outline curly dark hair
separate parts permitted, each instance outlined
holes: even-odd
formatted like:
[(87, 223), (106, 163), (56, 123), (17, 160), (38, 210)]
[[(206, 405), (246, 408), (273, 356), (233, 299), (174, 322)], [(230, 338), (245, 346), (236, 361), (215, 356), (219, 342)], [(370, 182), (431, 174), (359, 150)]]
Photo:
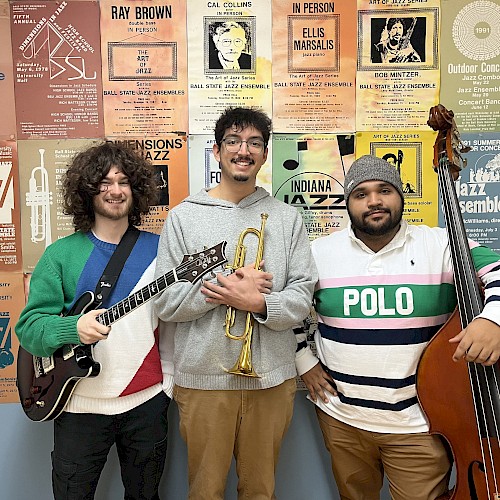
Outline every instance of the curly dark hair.
[(133, 225), (139, 225), (143, 215), (147, 214), (150, 206), (155, 204), (158, 198), (158, 189), (153, 165), (142, 157), (139, 153), (125, 146), (111, 142), (104, 142), (79, 153), (74, 157), (63, 177), (62, 191), (64, 199), (63, 209), (65, 214), (73, 216), (73, 224), (76, 231), (89, 231), (96, 220), (93, 205), (93, 199), (99, 192), (99, 184), (114, 165), (128, 177), (133, 197), (133, 202), (129, 217), (129, 223)]
[(226, 130), (234, 127), (236, 130), (240, 131), (249, 126), (253, 127), (261, 132), (265, 143), (265, 147), (267, 147), (272, 127), (271, 119), (262, 111), (256, 108), (246, 108), (238, 107), (234, 108), (230, 107), (225, 110), (216, 122), (214, 130), (216, 143), (220, 148)]

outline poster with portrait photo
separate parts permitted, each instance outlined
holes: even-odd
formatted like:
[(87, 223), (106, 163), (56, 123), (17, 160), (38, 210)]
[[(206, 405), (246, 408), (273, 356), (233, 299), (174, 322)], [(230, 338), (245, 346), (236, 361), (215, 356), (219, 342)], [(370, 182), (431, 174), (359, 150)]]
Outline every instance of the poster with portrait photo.
[(189, 55), (188, 62), (189, 134), (212, 134), (215, 122), (226, 108), (242, 106), (259, 108), (272, 116), (271, 31), (271, 0), (262, 0), (258, 2), (212, 2), (202, 3), (191, 0), (187, 2), (188, 50)]
[(253, 50), (253, 45), (256, 38), (256, 21), (254, 16), (252, 17), (244, 17), (236, 19), (232, 18), (204, 17), (205, 74), (230, 73), (255, 73), (255, 50)]
[(394, 5), (372, 5), (369, 0), (358, 0), (358, 41), (356, 91), (356, 130), (394, 130), (408, 128), (427, 129), (428, 110), (439, 100), (439, 14), (440, 2), (436, 0), (428, 0), (424, 7), (413, 8), (403, 3)]
[(426, 18), (422, 17), (405, 18), (403, 17), (383, 17), (385, 18), (371, 17), (371, 64), (405, 64), (409, 63), (414, 64), (425, 63)]

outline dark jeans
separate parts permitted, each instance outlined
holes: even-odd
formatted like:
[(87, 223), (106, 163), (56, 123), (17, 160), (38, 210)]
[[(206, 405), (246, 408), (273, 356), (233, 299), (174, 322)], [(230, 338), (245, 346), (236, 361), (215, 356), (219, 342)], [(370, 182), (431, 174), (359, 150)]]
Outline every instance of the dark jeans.
[(125, 500), (159, 500), (158, 489), (165, 462), (167, 445), (167, 411), (170, 400), (163, 392), (138, 407), (119, 415), (81, 414), (63, 412), (54, 422), (54, 450), (52, 454), (52, 481), (55, 500), (93, 500), (99, 478), (107, 459), (110, 448), (116, 443), (121, 470), (121, 475), (125, 490)]

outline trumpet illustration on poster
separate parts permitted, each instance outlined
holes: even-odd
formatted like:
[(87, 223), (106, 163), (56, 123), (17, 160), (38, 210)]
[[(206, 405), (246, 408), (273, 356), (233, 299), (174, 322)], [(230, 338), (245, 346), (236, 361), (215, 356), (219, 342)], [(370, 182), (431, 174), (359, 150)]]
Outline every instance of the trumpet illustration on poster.
[(44, 157), (45, 149), (39, 149), (40, 159), (40, 166), (33, 168), (31, 174), (29, 181), (29, 190), (26, 194), (26, 205), (31, 208), (30, 224), (31, 230), (31, 242), (36, 243), (44, 241), (46, 247), (52, 243), (51, 230), (50, 205), (52, 204), (52, 193), (49, 189), (48, 173), (44, 165)]

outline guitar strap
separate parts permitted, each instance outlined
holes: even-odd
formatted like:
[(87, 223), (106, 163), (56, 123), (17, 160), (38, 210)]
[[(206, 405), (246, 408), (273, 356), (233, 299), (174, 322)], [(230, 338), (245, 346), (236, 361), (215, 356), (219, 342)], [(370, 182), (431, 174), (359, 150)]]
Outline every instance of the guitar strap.
[(97, 284), (95, 291), (95, 299), (101, 304), (106, 300), (116, 283), (125, 263), (133, 248), (141, 232), (131, 224), (122, 237), (111, 257), (102, 275)]

